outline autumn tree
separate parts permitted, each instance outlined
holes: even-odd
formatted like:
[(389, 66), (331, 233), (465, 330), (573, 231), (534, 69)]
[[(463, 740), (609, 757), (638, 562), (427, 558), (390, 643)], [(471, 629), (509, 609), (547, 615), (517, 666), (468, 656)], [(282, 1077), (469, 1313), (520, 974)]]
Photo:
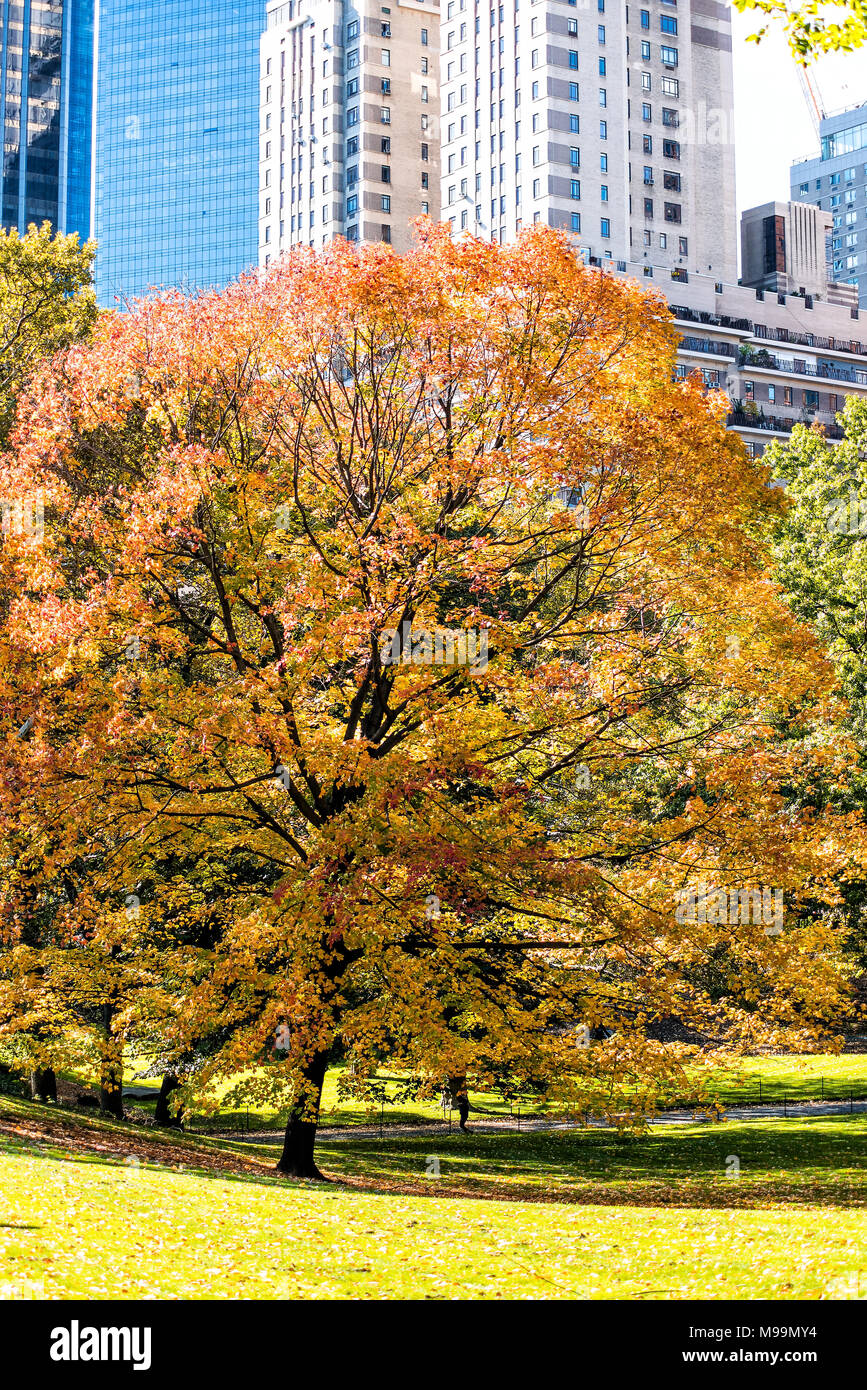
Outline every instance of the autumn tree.
[(7, 625), (8, 686), (33, 722), (29, 740), (7, 740), (7, 801), (27, 821), (29, 873), (71, 885), (49, 950), (30, 955), (7, 912), (0, 1018), (21, 1035), (63, 977), (68, 1024), (112, 972), (112, 1037), (151, 1037), (165, 1063), (189, 1058), (185, 1095), (232, 1077), (238, 1095), (268, 1097), (290, 1110), (280, 1170), (318, 1177), (313, 1151), (323, 1078), (335, 1040), (352, 1056), (359, 1086), (386, 1055), (430, 1089), (447, 1077), (538, 1085), (578, 1111), (643, 1113), (674, 1085), (690, 1049), (656, 1041), (653, 1024), (674, 1014), (706, 1037), (702, 1055), (770, 1039), (804, 1048), (827, 1036), (847, 988), (830, 926), (798, 915), (801, 897), (830, 894), (834, 870), (855, 851), (847, 819), (794, 812), (781, 789), (807, 765), (841, 777), (852, 752), (837, 730), (833, 670), (815, 637), (794, 619), (769, 575), (766, 533), (779, 504), (763, 470), (724, 429), (725, 400), (674, 378), (676, 334), (661, 298), (580, 262), (562, 237), (538, 227), (503, 249), (423, 226), (409, 255), (337, 242), (319, 254), (304, 249), (216, 294), (159, 296), (100, 326), (95, 341), (45, 368), (21, 412), (4, 485), (45, 489), (45, 543), (10, 548), (20, 588)]
[[(92, 281), (93, 246), (81, 246), (76, 235), (53, 234), (47, 221), (41, 228), (31, 225), (25, 235), (0, 229), (0, 447), (5, 447), (21, 390), (43, 360), (88, 335), (97, 317)], [(3, 532), (36, 533), (41, 525), (41, 499), (37, 494), (12, 491), (0, 496), (0, 516)], [(25, 841), (13, 816), (1, 829), (0, 854), (7, 890), (17, 875), (16, 865)], [(17, 882), (18, 917), (36, 934), (50, 909), (33, 885)], [(0, 552), (0, 624), (4, 624), (16, 583), (5, 562), (8, 557)], [(56, 1094), (53, 1070), (36, 1068), (30, 1078), (34, 1093)], [(3, 682), (8, 670), (5, 660), (0, 660), (0, 708), (5, 704)], [(26, 739), (29, 731), (26, 718), (19, 721), (18, 736)], [(20, 688), (13, 699), (22, 697)]]

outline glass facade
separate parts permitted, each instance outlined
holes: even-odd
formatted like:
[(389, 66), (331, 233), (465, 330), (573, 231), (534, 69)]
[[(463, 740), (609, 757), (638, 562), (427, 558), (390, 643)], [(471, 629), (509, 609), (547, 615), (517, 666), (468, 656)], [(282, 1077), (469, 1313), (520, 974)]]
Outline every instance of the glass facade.
[(41, 224), (46, 218), (59, 230), (78, 233), (85, 240), (89, 233), (90, 205), (90, 150), (93, 26), (93, 0), (0, 0), (2, 19), (2, 70), (0, 76), (4, 145), (0, 199), (3, 227), (24, 230), (31, 223)]
[(265, 0), (100, 0), (97, 40), (94, 219), (98, 248), (96, 274), (98, 299), (106, 306), (159, 285), (196, 289), (222, 285), (257, 261), (259, 44), (265, 25)]

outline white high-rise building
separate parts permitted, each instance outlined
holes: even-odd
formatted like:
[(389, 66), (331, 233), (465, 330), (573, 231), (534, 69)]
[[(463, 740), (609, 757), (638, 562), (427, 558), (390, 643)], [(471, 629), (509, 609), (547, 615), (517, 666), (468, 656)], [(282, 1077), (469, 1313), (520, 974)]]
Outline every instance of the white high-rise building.
[(425, 215), (439, 219), (439, 0), (391, 0), (387, 6), (368, 0), (271, 0), (267, 8), (267, 28), (261, 42), (259, 262), (264, 265), (291, 245), (321, 246), (338, 234), (350, 240), (386, 241), (403, 251), (410, 242), (412, 219)]
[(733, 282), (737, 275), (732, 98), (731, 30), (728, 6), (713, 0), (651, 0), (625, 6), (617, 0), (445, 0), (441, 37), (441, 124), (442, 212), (454, 229), (504, 242), (513, 240), (522, 227), (540, 221), (573, 234), (589, 259), (691, 270)]

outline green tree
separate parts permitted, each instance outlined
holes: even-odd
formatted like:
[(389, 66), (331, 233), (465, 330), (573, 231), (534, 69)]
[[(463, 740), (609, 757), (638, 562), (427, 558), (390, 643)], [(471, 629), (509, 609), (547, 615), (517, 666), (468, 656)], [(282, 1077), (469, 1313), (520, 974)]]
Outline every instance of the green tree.
[[(780, 21), (796, 60), (806, 66), (826, 52), (850, 52), (863, 46), (867, 40), (867, 0), (812, 0), (800, 5), (790, 5), (784, 0), (733, 0), (734, 7), (740, 12), (758, 11), (772, 20)], [(768, 24), (764, 24), (750, 39), (758, 43), (768, 32)]]
[(23, 237), (16, 230), (0, 232), (0, 446), (5, 446), (14, 417), (17, 397), (25, 380), (40, 360), (87, 337), (98, 313), (92, 283), (93, 243), (80, 244), (77, 235), (54, 234), (48, 221), (39, 228), (32, 224)]

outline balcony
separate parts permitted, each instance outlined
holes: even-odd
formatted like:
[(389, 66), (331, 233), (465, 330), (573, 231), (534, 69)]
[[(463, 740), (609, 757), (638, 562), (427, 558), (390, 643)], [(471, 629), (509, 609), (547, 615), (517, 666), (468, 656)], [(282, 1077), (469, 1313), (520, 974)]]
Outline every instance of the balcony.
[(680, 346), (683, 350), (688, 351), (706, 353), (733, 359), (737, 354), (737, 349), (735, 345), (721, 341), (689, 337), (682, 337)]
[(767, 416), (762, 412), (758, 412), (754, 415), (741, 410), (732, 410), (727, 417), (727, 423), (730, 428), (740, 429), (741, 428), (766, 431), (776, 433), (790, 434), (794, 427), (799, 424), (811, 425), (815, 423), (820, 424), (826, 437), (838, 441), (844, 439), (844, 430), (835, 423), (802, 419)]
[(742, 344), (739, 351), (739, 367), (744, 370), (757, 369), (768, 369), (825, 380), (838, 381), (867, 386), (867, 370), (860, 370), (850, 366), (835, 366), (828, 364), (813, 364), (797, 358), (791, 360), (781, 359), (763, 349), (751, 349)]
[(747, 332), (762, 340), (807, 347), (819, 351), (832, 351), (863, 355), (867, 352), (867, 346), (855, 340), (845, 342), (810, 334), (799, 334), (786, 329), (771, 329), (747, 319), (715, 314), (705, 311), (697, 311), (686, 307), (669, 304), (670, 311), (678, 320), (731, 328)]

